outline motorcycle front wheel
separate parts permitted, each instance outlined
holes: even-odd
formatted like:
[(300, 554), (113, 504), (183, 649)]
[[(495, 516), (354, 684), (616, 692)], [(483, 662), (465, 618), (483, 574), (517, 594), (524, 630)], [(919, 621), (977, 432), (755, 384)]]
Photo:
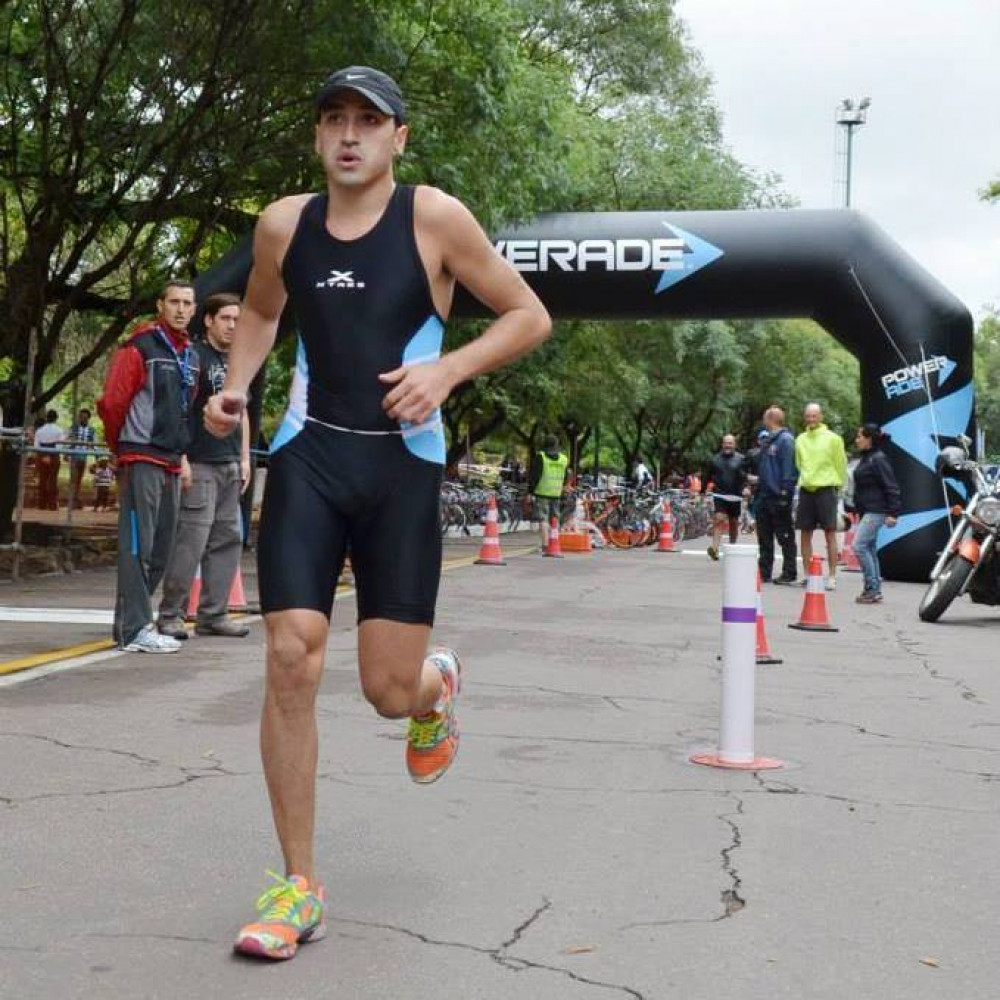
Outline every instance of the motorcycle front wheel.
[(918, 610), (919, 618), (926, 622), (936, 622), (961, 591), (976, 566), (957, 552), (951, 554), (938, 577), (930, 585), (924, 595)]

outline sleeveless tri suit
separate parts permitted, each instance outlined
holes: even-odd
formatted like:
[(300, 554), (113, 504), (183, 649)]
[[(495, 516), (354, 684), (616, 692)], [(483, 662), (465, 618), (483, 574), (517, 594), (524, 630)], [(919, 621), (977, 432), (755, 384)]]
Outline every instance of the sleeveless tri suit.
[(441, 563), (439, 496), (446, 448), (439, 411), (420, 426), (401, 426), (382, 411), (382, 399), (391, 388), (377, 378), (405, 363), (431, 362), (440, 356), (445, 324), (435, 308), (414, 235), (414, 188), (397, 185), (381, 218), (367, 234), (347, 242), (331, 236), (326, 227), (327, 195), (316, 195), (304, 207), (281, 269), (300, 335), (289, 408), (272, 443), (259, 537), (259, 586), (263, 611), (309, 608), (330, 616), (336, 582), (349, 550), (357, 586), (358, 621), (377, 617), (413, 624), (433, 624)]

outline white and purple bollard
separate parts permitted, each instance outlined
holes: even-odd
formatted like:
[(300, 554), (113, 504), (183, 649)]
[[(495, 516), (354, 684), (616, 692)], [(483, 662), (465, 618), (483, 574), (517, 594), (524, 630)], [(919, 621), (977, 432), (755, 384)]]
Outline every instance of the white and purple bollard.
[(776, 759), (756, 756), (754, 749), (754, 724), (757, 594), (756, 588), (758, 551), (756, 546), (727, 544), (722, 546), (724, 579), (722, 615), (722, 682), (719, 745), (716, 753), (695, 754), (690, 759), (694, 763), (723, 768), (749, 770), (783, 768), (783, 762)]

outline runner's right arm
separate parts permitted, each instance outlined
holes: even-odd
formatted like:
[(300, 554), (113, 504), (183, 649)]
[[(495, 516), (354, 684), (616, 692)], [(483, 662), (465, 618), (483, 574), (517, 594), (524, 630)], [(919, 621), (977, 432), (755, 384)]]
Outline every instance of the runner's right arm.
[(282, 262), (301, 212), (304, 196), (293, 196), (274, 203), (266, 208), (259, 218), (254, 234), (253, 265), (230, 352), (227, 377), (222, 391), (209, 399), (204, 410), (205, 427), (217, 437), (226, 437), (240, 426), (247, 399), (249, 385), (272, 349), (287, 296), (281, 271)]

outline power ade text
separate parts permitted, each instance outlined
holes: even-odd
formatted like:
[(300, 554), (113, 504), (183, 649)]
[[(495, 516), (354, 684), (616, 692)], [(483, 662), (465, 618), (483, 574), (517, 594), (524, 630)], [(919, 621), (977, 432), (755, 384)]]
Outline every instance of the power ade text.
[(652, 239), (633, 239), (612, 240), (590, 239), (579, 241), (560, 239), (545, 240), (517, 239), (497, 241), (496, 248), (516, 270), (527, 272), (546, 271), (557, 268), (563, 271), (586, 271), (591, 268), (609, 271), (672, 271), (683, 270), (684, 240), (676, 238)]
[(929, 378), (934, 373), (942, 371), (948, 373), (953, 366), (946, 356), (933, 356), (920, 363), (907, 366), (881, 376), (881, 382), (887, 398), (892, 398), (904, 395), (914, 391), (921, 391), (925, 389), (925, 377)]

